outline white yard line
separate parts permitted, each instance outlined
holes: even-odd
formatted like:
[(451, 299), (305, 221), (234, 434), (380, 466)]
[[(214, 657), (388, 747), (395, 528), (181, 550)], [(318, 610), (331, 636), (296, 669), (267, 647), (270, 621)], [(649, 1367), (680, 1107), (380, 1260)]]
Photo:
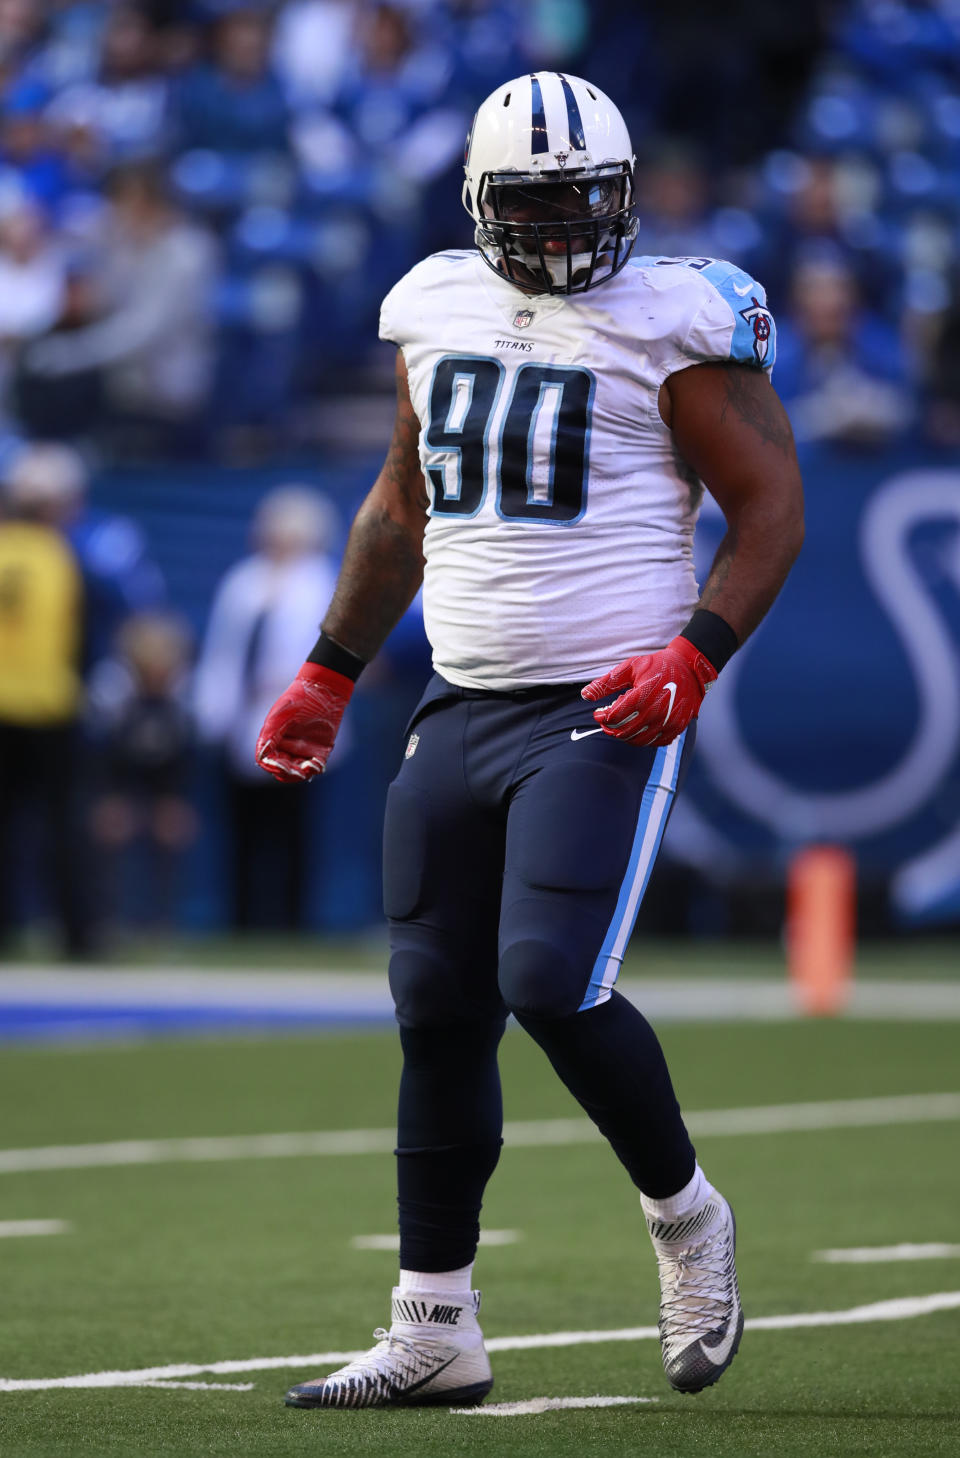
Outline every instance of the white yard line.
[(176, 1390), (250, 1391), (255, 1387), (255, 1383), (213, 1383), (186, 1381), (159, 1381), (156, 1380), (127, 1385), (143, 1388), (150, 1388)]
[(946, 1121), (960, 1119), (960, 1094), (956, 1093), (926, 1094), (784, 1104), (728, 1110), (713, 1110), (692, 1114), (687, 1121), (692, 1132), (699, 1135), (726, 1135), (794, 1132)]
[(206, 968), (84, 968), (81, 975), (58, 968), (12, 964), (0, 971), (0, 1006), (64, 1007), (88, 1009), (91, 1014), (121, 1006), (134, 1010), (165, 1010), (171, 1007), (203, 1009), (278, 1010), (306, 1013), (366, 1009), (394, 1014), (385, 971), (377, 973), (341, 969), (322, 972), (283, 970), (217, 970)]
[(505, 1416), (538, 1415), (546, 1412), (571, 1409), (588, 1409), (654, 1403), (659, 1401), (658, 1397), (635, 1396), (598, 1396), (584, 1397), (540, 1397), (518, 1402), (484, 1405), (461, 1409), (450, 1409), (452, 1415), (500, 1417)]
[(818, 1262), (840, 1264), (859, 1264), (901, 1262), (949, 1258), (960, 1258), (960, 1244), (950, 1244), (939, 1242), (926, 1243), (903, 1243), (887, 1246), (824, 1249), (812, 1253), (811, 1260)]
[(11, 1238), (52, 1235), (66, 1233), (72, 1228), (67, 1221), (55, 1219), (23, 1220), (0, 1221), (0, 1238)]
[[(0, 1150), (0, 1173), (243, 1159), (376, 1154), (392, 1152), (396, 1141), (395, 1129), (356, 1129), (348, 1130), (154, 1140), (128, 1140), (103, 1143)], [(840, 1129), (960, 1120), (960, 1092), (797, 1103), (687, 1113), (686, 1124), (693, 1135), (715, 1137)], [(585, 1118), (508, 1122), (503, 1130), (507, 1148), (560, 1146), (592, 1142), (599, 1137), (593, 1125)]]
[[(357, 1235), (351, 1238), (349, 1243), (352, 1249), (363, 1250), (396, 1252), (399, 1248), (399, 1233), (385, 1234)], [(480, 1246), (506, 1246), (517, 1242), (523, 1238), (522, 1231), (490, 1229), (481, 1231), (479, 1239)]]
[[(16, 1379), (0, 1378), (0, 1392), (73, 1388), (114, 1388), (152, 1384), (167, 1380), (258, 1371), (334, 1367), (362, 1355), (357, 1351), (335, 1351), (312, 1354), (219, 1361), (203, 1364), (186, 1363), (125, 1371), (105, 1371), (60, 1377)], [(943, 1311), (960, 1310), (960, 1291), (894, 1299), (837, 1311), (798, 1313), (750, 1318), (745, 1323), (747, 1330), (774, 1331), (906, 1320)], [(545, 1333), (488, 1339), (485, 1344), (490, 1353), (654, 1339), (658, 1337), (657, 1326)]]

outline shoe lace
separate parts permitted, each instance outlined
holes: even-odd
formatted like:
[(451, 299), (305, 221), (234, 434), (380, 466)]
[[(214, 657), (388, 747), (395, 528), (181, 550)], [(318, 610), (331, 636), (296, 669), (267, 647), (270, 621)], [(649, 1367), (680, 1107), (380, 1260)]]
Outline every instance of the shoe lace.
[(661, 1287), (660, 1327), (666, 1356), (679, 1352), (694, 1340), (724, 1327), (730, 1316), (733, 1303), (731, 1286), (732, 1252), (728, 1229), (722, 1228), (696, 1245), (683, 1247), (673, 1255), (662, 1246), (658, 1249)]
[(376, 1345), (363, 1355), (352, 1362), (347, 1370), (353, 1376), (368, 1377), (373, 1380), (381, 1379), (393, 1384), (399, 1382), (411, 1382), (419, 1378), (433, 1365), (430, 1354), (423, 1351), (423, 1343), (418, 1345), (403, 1336), (383, 1328), (376, 1328), (373, 1333)]

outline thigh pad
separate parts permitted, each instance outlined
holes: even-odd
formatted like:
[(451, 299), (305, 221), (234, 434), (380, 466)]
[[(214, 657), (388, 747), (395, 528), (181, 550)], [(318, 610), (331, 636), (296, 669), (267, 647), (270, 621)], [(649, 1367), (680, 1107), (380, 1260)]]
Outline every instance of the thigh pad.
[(413, 916), (422, 904), (427, 874), (427, 850), (426, 817), (419, 795), (404, 785), (395, 782), (388, 788), (384, 825), (383, 856), (383, 880), (384, 910), (387, 918), (404, 919)]
[(639, 789), (615, 769), (604, 764), (566, 764), (546, 767), (526, 786), (511, 812), (509, 839), (510, 870), (531, 888), (552, 890), (597, 891), (620, 884), (629, 860), (638, 817)]

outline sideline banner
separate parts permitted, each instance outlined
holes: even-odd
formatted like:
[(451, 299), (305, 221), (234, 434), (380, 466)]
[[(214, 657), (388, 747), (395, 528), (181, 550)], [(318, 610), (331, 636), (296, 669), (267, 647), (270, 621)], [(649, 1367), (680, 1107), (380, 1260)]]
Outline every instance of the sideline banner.
[[(785, 860), (799, 846), (820, 842), (848, 845), (865, 872), (890, 878), (893, 910), (908, 924), (960, 917), (960, 466), (955, 457), (916, 451), (882, 455), (820, 447), (801, 452), (807, 499), (807, 545), (770, 616), (729, 665), (707, 699), (700, 725), (697, 756), (668, 837), (672, 855), (730, 879)], [(723, 530), (723, 517), (708, 498), (697, 534), (697, 572), (702, 583)]]

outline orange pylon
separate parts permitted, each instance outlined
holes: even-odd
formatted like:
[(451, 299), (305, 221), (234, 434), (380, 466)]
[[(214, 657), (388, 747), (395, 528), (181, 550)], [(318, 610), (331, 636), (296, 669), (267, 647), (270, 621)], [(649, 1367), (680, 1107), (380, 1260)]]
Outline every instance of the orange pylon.
[(804, 1012), (814, 1015), (831, 1015), (841, 1011), (849, 999), (852, 982), (856, 919), (856, 870), (853, 856), (843, 847), (818, 844), (796, 854), (789, 865), (787, 887), (787, 950), (788, 970), (795, 997)]

